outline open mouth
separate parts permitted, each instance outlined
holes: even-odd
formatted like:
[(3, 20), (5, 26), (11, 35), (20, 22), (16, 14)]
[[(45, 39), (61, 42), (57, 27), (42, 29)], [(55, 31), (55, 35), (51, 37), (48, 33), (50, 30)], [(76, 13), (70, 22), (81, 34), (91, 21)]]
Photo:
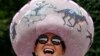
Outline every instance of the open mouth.
[(43, 50), (44, 54), (54, 54), (54, 50), (49, 48), (47, 48)]

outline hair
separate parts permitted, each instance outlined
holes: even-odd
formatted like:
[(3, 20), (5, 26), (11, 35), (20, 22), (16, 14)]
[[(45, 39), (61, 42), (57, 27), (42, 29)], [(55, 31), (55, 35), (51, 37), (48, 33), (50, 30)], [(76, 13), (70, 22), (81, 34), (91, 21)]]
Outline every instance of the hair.
[(62, 41), (61, 44), (64, 51), (65, 51), (66, 47), (64, 41)]
[(36, 56), (35, 53), (35, 52), (31, 53), (34, 55), (32, 56)]

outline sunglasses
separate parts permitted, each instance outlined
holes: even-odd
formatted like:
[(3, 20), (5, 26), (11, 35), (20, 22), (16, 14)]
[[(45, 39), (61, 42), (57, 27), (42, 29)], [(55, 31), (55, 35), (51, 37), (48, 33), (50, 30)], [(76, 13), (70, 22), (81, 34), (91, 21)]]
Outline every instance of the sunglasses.
[[(43, 34), (39, 36), (38, 39), (38, 43), (42, 44), (46, 44), (49, 40), (47, 35)], [(62, 41), (60, 37), (56, 35), (51, 38), (51, 42), (55, 45), (60, 45)]]

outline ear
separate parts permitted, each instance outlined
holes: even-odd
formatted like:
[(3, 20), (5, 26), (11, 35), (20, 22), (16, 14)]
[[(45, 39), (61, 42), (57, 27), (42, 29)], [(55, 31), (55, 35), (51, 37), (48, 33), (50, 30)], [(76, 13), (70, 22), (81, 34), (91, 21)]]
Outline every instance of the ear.
[(36, 53), (36, 46), (34, 46), (34, 50), (33, 55), (36, 56), (37, 56)]
[(65, 50), (63, 50), (62, 54), (65, 54)]
[(35, 45), (33, 49), (35, 53), (36, 50), (36, 46)]

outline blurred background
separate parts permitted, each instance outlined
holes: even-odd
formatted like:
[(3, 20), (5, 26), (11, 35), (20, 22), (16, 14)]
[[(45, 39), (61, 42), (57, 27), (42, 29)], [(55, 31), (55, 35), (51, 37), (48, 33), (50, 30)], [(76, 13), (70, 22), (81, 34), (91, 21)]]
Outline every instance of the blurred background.
[[(16, 56), (16, 55), (13, 50), (11, 44), (9, 34), (9, 27), (12, 19), (16, 12), (18, 12), (19, 9), (29, 1), (30, 0), (0, 0), (0, 56)], [(88, 53), (87, 52), (86, 56), (100, 56), (100, 22), (99, 24), (100, 18), (100, 0), (73, 0), (76, 2), (81, 6), (87, 11), (88, 11), (88, 12), (91, 16), (93, 18), (95, 30), (94, 42)]]

